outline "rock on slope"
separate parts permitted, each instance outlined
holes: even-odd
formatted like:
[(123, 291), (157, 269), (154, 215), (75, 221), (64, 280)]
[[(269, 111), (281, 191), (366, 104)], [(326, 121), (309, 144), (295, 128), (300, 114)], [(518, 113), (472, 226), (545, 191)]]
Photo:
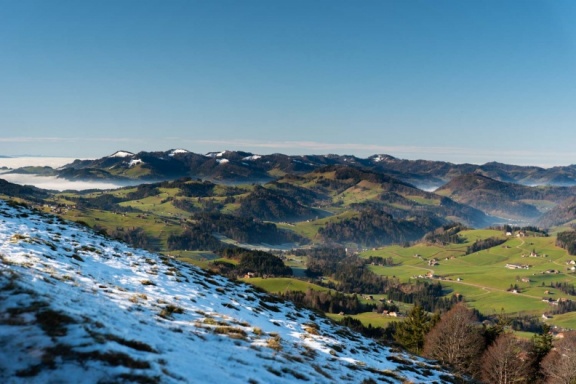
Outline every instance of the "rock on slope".
[(0, 201), (0, 383), (108, 383), (127, 382), (150, 383), (275, 383), (303, 382), (324, 383), (348, 382), (359, 383), (368, 378), (387, 383), (451, 382), (454, 378), (428, 361), (390, 350), (314, 314), (256, 291), (248, 285), (236, 283), (162, 256), (135, 249), (92, 233), (77, 225)]

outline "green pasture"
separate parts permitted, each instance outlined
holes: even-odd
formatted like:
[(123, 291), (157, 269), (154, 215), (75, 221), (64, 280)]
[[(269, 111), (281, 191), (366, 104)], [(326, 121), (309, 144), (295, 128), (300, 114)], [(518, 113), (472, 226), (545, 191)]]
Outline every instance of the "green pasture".
[(277, 227), (289, 230), (309, 239), (314, 240), (318, 234), (318, 230), (330, 222), (337, 222), (345, 219), (354, 217), (358, 215), (356, 212), (350, 211), (346, 211), (340, 214), (319, 219), (315, 220), (308, 220), (292, 224), (282, 223), (278, 223)]
[(207, 251), (194, 251), (174, 250), (176, 251), (163, 252), (163, 254), (171, 256), (177, 259), (192, 259), (202, 261), (206, 261), (223, 260), (234, 264), (237, 261), (228, 259), (222, 259), (217, 255), (211, 252)]
[[(503, 235), (500, 231), (488, 230), (472, 230), (461, 232), (466, 243), (444, 246), (419, 244), (409, 247), (391, 246), (363, 252), (361, 256), (367, 258), (371, 256), (392, 257), (395, 266), (370, 266), (371, 270), (379, 275), (394, 276), (404, 282), (412, 281), (415, 276), (432, 272), (441, 283), (446, 289), (448, 296), (457, 293), (462, 295), (469, 305), (488, 315), (502, 312), (510, 314), (532, 314), (538, 316), (551, 309), (550, 305), (542, 301), (543, 296), (556, 299), (560, 297), (576, 298), (570, 297), (558, 290), (550, 288), (550, 284), (556, 282), (566, 282), (576, 285), (576, 274), (566, 272), (566, 262), (575, 258), (568, 255), (566, 251), (556, 246), (554, 237), (512, 237), (501, 245), (465, 256), (465, 249), (476, 240)], [(570, 324), (576, 316), (564, 315), (558, 316), (559, 324)], [(507, 269), (506, 264), (530, 265), (529, 269)], [(437, 259), (438, 265), (428, 265), (431, 258)], [(518, 293), (508, 292), (512, 286), (518, 287)], [(556, 324), (556, 317), (548, 322)], [(538, 257), (529, 257), (534, 252)]]
[(360, 203), (369, 200), (376, 200), (383, 191), (379, 185), (365, 181), (363, 181), (347, 189), (334, 198), (341, 201), (344, 205), (348, 205), (356, 203)]
[(95, 225), (105, 228), (109, 233), (119, 228), (129, 229), (134, 228), (142, 228), (145, 233), (150, 236), (159, 240), (162, 244), (161, 248), (164, 248), (166, 240), (172, 233), (178, 233), (182, 230), (176, 221), (172, 219), (165, 219), (157, 216), (134, 212), (117, 214), (112, 212), (91, 209), (84, 211), (72, 210), (62, 217), (74, 221), (81, 221), (86, 222), (91, 228)]
[(535, 333), (529, 332), (517, 331), (515, 331), (513, 332), (515, 336), (521, 339), (527, 340), (531, 340), (535, 335)]
[(547, 320), (544, 322), (551, 324), (564, 328), (575, 330), (576, 328), (576, 312), (570, 312), (564, 314), (558, 315), (554, 315), (553, 318)]
[(439, 206), (440, 204), (440, 199), (436, 198), (431, 199), (418, 196), (406, 196), (404, 197), (415, 202), (422, 205), (426, 205)]
[(168, 193), (164, 192), (158, 195), (148, 197), (141, 199), (118, 203), (120, 206), (131, 207), (147, 213), (152, 213), (161, 216), (171, 216), (186, 217), (190, 214), (177, 208), (170, 202), (165, 199), (173, 196)]
[(295, 277), (305, 277), (305, 271), (307, 267), (306, 263), (308, 258), (304, 256), (300, 256), (288, 255), (284, 260), (284, 264), (292, 269), (293, 273)]
[[(403, 317), (392, 317), (372, 312), (367, 312), (354, 315), (344, 315), (360, 320), (364, 326), (369, 327), (367, 326), (386, 328), (390, 322), (394, 322), (403, 321)], [(345, 316), (337, 314), (327, 314), (325, 315), (335, 321), (340, 321)]]
[(252, 285), (254, 285), (272, 293), (281, 293), (287, 291), (298, 291), (305, 292), (309, 289), (317, 291), (328, 291), (329, 289), (312, 283), (292, 278), (247, 278), (241, 280)]
[(528, 314), (540, 315), (550, 309), (549, 305), (541, 301), (541, 297), (537, 297), (521, 293), (516, 294), (505, 290), (499, 290), (486, 287), (482, 287), (471, 285), (467, 285), (464, 281), (460, 282), (444, 282), (443, 280), (442, 285), (449, 289), (454, 293), (462, 294), (468, 305), (477, 309), (482, 313), (486, 315), (497, 314), (503, 312), (509, 314), (517, 314), (521, 313)]

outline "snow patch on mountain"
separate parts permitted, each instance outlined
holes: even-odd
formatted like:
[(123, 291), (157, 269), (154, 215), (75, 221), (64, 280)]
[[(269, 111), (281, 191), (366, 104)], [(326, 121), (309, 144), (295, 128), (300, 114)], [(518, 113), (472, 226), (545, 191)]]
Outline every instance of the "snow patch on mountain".
[(225, 151), (217, 152), (209, 152), (204, 155), (207, 157), (213, 158), (220, 157), (221, 157), (228, 152), (226, 149)]
[(143, 164), (144, 162), (140, 159), (133, 159), (129, 162), (128, 166), (131, 167), (132, 167), (139, 164)]
[(189, 151), (184, 149), (175, 149), (171, 151), (168, 156), (173, 156), (177, 154), (182, 154), (189, 153)]
[(253, 155), (245, 157), (244, 156), (243, 160), (250, 161), (254, 161), (262, 158), (262, 156), (260, 155)]
[(109, 157), (113, 158), (118, 157), (122, 158), (125, 157), (129, 157), (134, 156), (134, 154), (130, 152), (126, 151), (118, 151), (113, 154), (107, 157)]

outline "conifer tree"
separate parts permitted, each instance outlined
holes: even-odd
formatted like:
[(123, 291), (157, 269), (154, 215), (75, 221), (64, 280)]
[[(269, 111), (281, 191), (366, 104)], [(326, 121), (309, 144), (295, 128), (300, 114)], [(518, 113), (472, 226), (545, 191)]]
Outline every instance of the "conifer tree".
[(396, 341), (409, 351), (416, 354), (420, 354), (424, 345), (425, 336), (430, 331), (432, 324), (430, 315), (421, 307), (417, 305), (415, 305), (407, 316), (406, 319), (398, 324), (394, 337)]

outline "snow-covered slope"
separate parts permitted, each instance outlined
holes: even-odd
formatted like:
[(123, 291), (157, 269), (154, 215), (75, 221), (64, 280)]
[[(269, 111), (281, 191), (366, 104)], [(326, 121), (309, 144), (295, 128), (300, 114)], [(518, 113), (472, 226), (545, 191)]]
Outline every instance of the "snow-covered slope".
[(316, 383), (359, 383), (368, 378), (387, 383), (450, 382), (452, 377), (430, 363), (389, 349), (333, 324), (315, 314), (256, 291), (248, 285), (236, 283), (162, 256), (135, 249), (88, 232), (82, 227), (0, 201), (0, 382), (5, 383), (271, 383), (307, 382)]

